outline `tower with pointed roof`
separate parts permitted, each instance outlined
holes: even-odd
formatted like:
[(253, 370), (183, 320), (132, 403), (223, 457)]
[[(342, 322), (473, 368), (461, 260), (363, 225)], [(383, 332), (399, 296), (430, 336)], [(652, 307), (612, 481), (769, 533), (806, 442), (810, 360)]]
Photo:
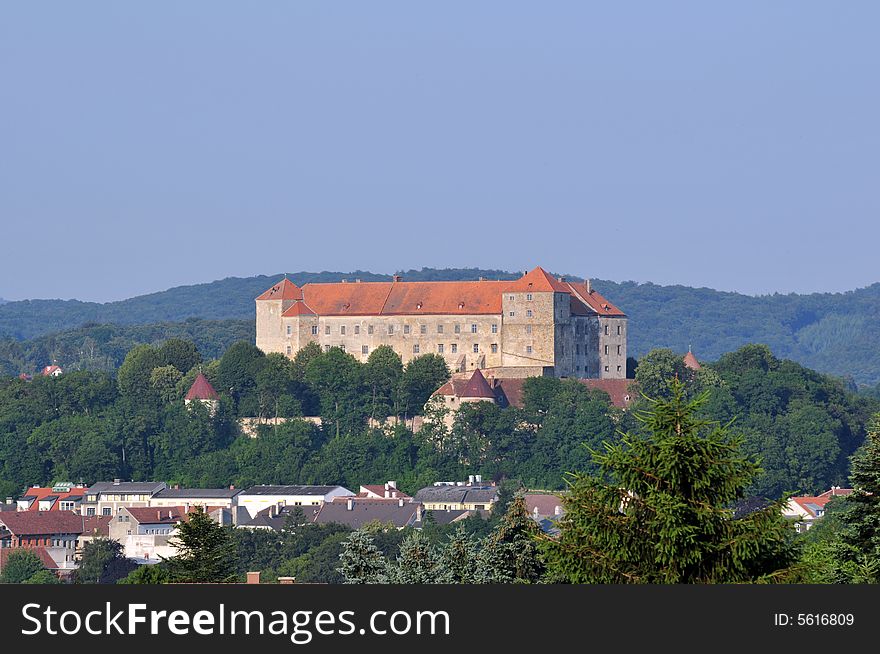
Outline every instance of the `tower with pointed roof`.
[(203, 373), (199, 372), (187, 393), (184, 401), (186, 406), (190, 406), (192, 402), (197, 402), (207, 406), (212, 415), (216, 411), (219, 405), (219, 396), (213, 387)]
[(309, 284), (299, 287), (285, 277), (256, 299), (256, 345), (265, 352), (277, 352), (292, 356), (312, 341), (325, 350), (337, 346), (362, 361), (379, 345), (390, 345), (405, 362), (429, 352), (443, 357), (453, 372), (472, 372), (477, 369), (490, 370), (495, 378), (543, 375), (588, 378), (626, 378), (626, 315), (586, 283), (574, 282), (552, 276), (540, 266), (512, 281), (405, 282), (399, 275), (387, 282), (349, 282)]

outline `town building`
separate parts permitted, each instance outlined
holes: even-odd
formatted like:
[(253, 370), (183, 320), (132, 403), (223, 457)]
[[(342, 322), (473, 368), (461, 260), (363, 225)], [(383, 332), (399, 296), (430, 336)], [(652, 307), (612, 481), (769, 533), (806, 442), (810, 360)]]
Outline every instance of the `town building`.
[(83, 532), (83, 517), (68, 511), (22, 511), (0, 513), (0, 549), (29, 548), (43, 547), (54, 561), (58, 570), (72, 569), (76, 567), (75, 557), (78, 539)]
[(116, 515), (120, 507), (148, 507), (153, 496), (168, 486), (163, 482), (124, 482), (117, 479), (111, 482), (99, 482), (86, 489), (85, 498), (81, 503), (80, 513), (85, 516), (96, 515)]
[(403, 499), (410, 502), (413, 498), (397, 488), (397, 481), (387, 481), (384, 485), (379, 484), (375, 485), (361, 485), (356, 497), (368, 499), (382, 499), (392, 501)]
[(565, 514), (561, 498), (557, 495), (549, 493), (524, 493), (523, 498), (527, 510), (532, 518), (541, 528), (546, 533), (555, 534), (560, 531), (554, 522), (560, 518)]
[(797, 532), (801, 533), (812, 527), (814, 523), (824, 515), (826, 505), (832, 498), (851, 494), (853, 489), (842, 488), (834, 485), (830, 490), (824, 492), (817, 496), (794, 496), (789, 499), (783, 511), (784, 516), (793, 520)]
[(424, 506), (420, 503), (406, 500), (402, 498), (390, 501), (383, 498), (374, 499), (351, 497), (339, 497), (330, 502), (325, 502), (316, 513), (312, 521), (317, 524), (328, 524), (332, 523), (344, 525), (356, 530), (368, 524), (376, 524), (389, 525), (397, 529), (420, 526)]
[(73, 511), (79, 513), (81, 504), (86, 491), (85, 486), (68, 483), (59, 483), (49, 487), (35, 486), (28, 488), (24, 495), (19, 498), (16, 503), (18, 511)]
[(364, 362), (380, 344), (392, 347), (405, 363), (420, 355), (433, 353), (443, 357), (452, 371), (493, 370), (496, 377), (550, 376), (617, 379), (626, 377), (627, 339), (627, 316), (592, 288), (589, 280), (582, 283), (555, 278), (539, 267), (512, 281), (405, 282), (397, 275), (392, 282), (351, 282), (306, 284), (300, 287), (285, 278), (256, 298), (256, 345), (265, 352), (277, 352), (292, 357), (309, 343), (316, 343), (325, 351), (337, 346)]
[(421, 489), (416, 493), (414, 500), (424, 505), (424, 509), (430, 511), (491, 511), (492, 507), (497, 500), (498, 488), (494, 483), (483, 483), (480, 475), (474, 475), (466, 482), (437, 482), (433, 485)]
[(242, 489), (237, 489), (233, 486), (226, 488), (192, 488), (188, 489), (175, 486), (171, 488), (164, 488), (150, 498), (149, 503), (150, 508), (163, 507), (172, 507), (183, 506), (188, 508), (197, 506), (206, 507), (222, 507), (228, 509), (232, 509), (238, 506), (238, 496), (242, 493)]
[(50, 365), (43, 368), (41, 372), (43, 376), (57, 377), (63, 374), (62, 368), (56, 365)]
[(245, 490), (237, 496), (239, 506), (245, 508), (251, 518), (255, 517), (259, 512), (273, 505), (277, 507), (290, 506), (313, 506), (332, 501), (334, 497), (347, 496), (354, 496), (353, 492), (341, 486), (295, 485), (258, 485)]

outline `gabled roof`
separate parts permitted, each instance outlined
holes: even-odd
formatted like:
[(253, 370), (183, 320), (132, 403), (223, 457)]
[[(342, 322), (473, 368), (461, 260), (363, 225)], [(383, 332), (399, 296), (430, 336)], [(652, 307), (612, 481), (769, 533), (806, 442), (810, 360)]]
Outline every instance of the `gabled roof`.
[(0, 515), (0, 525), (4, 525), (14, 536), (66, 534), (81, 534), (83, 530), (83, 518), (79, 515), (68, 511), (60, 512), (46, 511), (38, 512), (27, 511), (23, 512), (5, 512)]
[(357, 529), (371, 522), (389, 523), (399, 528), (412, 524), (423, 507), (420, 503), (405, 501), (390, 502), (386, 500), (376, 499), (338, 498), (331, 502), (324, 503), (315, 515), (314, 522), (320, 524), (336, 523), (346, 525), (352, 528)]
[(190, 498), (199, 499), (224, 499), (231, 498), (242, 492), (242, 489), (219, 488), (192, 488), (188, 489), (170, 488), (166, 488), (157, 493), (154, 497), (157, 499), (186, 499)]
[(324, 496), (333, 491), (340, 489), (351, 495), (355, 494), (341, 486), (295, 485), (257, 485), (243, 491), (242, 495), (253, 496), (253, 495), (308, 496)]
[(59, 366), (55, 365), (50, 365), (42, 368), (41, 374), (45, 376), (50, 376), (57, 372), (59, 373), (63, 370)]
[(55, 490), (51, 487), (29, 487), (26, 492), (27, 493), (18, 500), (31, 500), (28, 511), (38, 511), (40, 501), (52, 501), (51, 498), (55, 498), (49, 511), (56, 511), (60, 509), (60, 500), (70, 500), (74, 501), (81, 500), (87, 489), (74, 487), (67, 492), (60, 492)]
[[(409, 500), (413, 498), (397, 488), (389, 487), (386, 485), (378, 484), (376, 485), (361, 485), (359, 491), (358, 496), (365, 498), (383, 499), (389, 501), (400, 499)], [(385, 492), (389, 492), (389, 497), (385, 497)]]
[(530, 515), (535, 515), (535, 508), (538, 516), (553, 516), (557, 515), (557, 508), (562, 506), (562, 499), (557, 495), (546, 493), (525, 493), (523, 496), (527, 509)]
[(186, 395), (185, 400), (218, 400), (219, 396), (203, 373), (199, 372), (192, 385)]
[(521, 278), (512, 283), (507, 290), (514, 292), (556, 292), (569, 293), (571, 289), (563, 282), (556, 279), (540, 266), (527, 273)]
[[(573, 300), (576, 299), (586, 307), (588, 314), (596, 313), (601, 316), (608, 317), (625, 317), (625, 313), (611, 303), (603, 296), (585, 283), (565, 282), (565, 284), (570, 290), (572, 294)], [(574, 309), (574, 301), (572, 312), (576, 313)]]
[(462, 391), (460, 397), (469, 398), (480, 398), (495, 399), (495, 394), (484, 377), (479, 369), (476, 369), (467, 384)]
[(303, 301), (298, 300), (282, 313), (282, 316), (287, 317), (303, 315), (315, 315), (315, 312), (310, 309)]
[(683, 360), (685, 367), (686, 367), (692, 370), (700, 370), (701, 366), (700, 364), (690, 349), (686, 355), (685, 355)]
[(105, 537), (109, 537), (109, 526), (113, 516), (95, 515), (93, 516), (83, 516), (83, 536)]
[(293, 300), (302, 299), (302, 290), (296, 284), (285, 278), (256, 298), (256, 300)]
[(97, 482), (86, 490), (86, 495), (95, 495), (103, 493), (109, 493), (132, 494), (132, 493), (152, 495), (167, 487), (164, 482), (114, 482)]

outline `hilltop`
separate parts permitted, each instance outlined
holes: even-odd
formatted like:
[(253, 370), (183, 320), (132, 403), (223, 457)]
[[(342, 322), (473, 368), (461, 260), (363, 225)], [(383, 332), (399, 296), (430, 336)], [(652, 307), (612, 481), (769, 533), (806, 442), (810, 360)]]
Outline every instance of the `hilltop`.
[[(880, 382), (880, 283), (846, 293), (778, 294), (757, 297), (710, 289), (593, 279), (593, 286), (625, 311), (630, 318), (630, 353), (637, 357), (656, 347), (668, 347), (683, 353), (690, 346), (701, 359), (712, 360), (747, 343), (766, 343), (778, 357), (788, 358), (820, 371), (853, 379), (857, 384), (874, 386)], [(152, 326), (146, 332), (156, 340), (164, 332), (154, 323), (179, 323), (192, 318), (214, 321), (254, 321), (254, 298), (283, 276), (279, 274), (239, 278), (232, 277), (209, 283), (185, 286), (105, 304), (66, 300), (34, 300), (7, 302), (0, 307), (0, 337), (18, 341), (45, 340), (47, 335), (98, 324)], [(479, 269), (422, 269), (401, 272), (406, 280), (514, 279), (522, 273)], [(288, 277), (297, 284), (359, 278), (365, 281), (388, 281), (392, 276), (364, 271), (344, 272), (294, 272)], [(243, 323), (237, 323), (229, 333), (248, 333)], [(213, 327), (226, 331), (219, 322)], [(126, 333), (125, 340), (137, 338)]]

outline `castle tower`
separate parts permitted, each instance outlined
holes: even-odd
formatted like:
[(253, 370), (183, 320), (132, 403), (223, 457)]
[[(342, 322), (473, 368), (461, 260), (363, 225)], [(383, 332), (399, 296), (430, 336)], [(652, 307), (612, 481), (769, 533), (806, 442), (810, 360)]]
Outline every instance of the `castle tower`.
[(193, 402), (199, 402), (208, 407), (211, 414), (215, 413), (219, 405), (219, 396), (203, 373), (199, 372), (194, 382), (185, 396), (185, 405), (189, 406)]

